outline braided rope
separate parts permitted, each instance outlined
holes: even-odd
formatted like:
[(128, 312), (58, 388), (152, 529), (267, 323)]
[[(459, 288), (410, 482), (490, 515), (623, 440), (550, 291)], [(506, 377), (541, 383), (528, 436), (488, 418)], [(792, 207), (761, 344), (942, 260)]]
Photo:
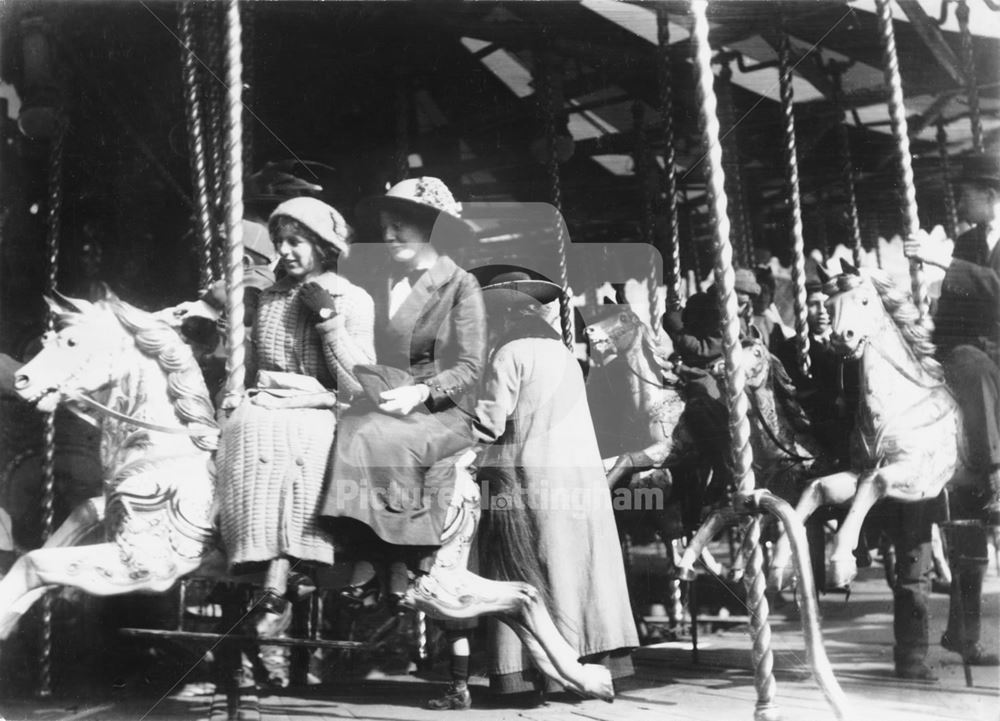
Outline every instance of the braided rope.
[(799, 367), (803, 374), (808, 377), (810, 373), (809, 339), (807, 313), (807, 297), (805, 283), (805, 255), (794, 115), (794, 96), (790, 58), (790, 39), (788, 33), (783, 30), (778, 48), (780, 97), (784, 120), (784, 158), (786, 174), (786, 188), (788, 192), (791, 227), (792, 257), (792, 278), (794, 290), (794, 305), (796, 340), (796, 356)]
[(256, 67), (255, 20), (255, 4), (251, 2), (243, 4), (242, 30), (243, 94), (242, 103), (244, 109), (242, 123), (242, 158), (245, 183), (254, 165), (253, 112), (255, 93)]
[(751, 635), (753, 639), (752, 660), (758, 697), (754, 715), (755, 721), (761, 721), (780, 718), (774, 699), (776, 694), (776, 685), (773, 673), (774, 660), (771, 645), (771, 630), (769, 622), (769, 605), (765, 595), (766, 580), (763, 570), (763, 551), (761, 541), (762, 515), (755, 515), (750, 523), (744, 548), (748, 549), (746, 563), (747, 572), (744, 576), (744, 582), (747, 589), (747, 604), (750, 617)]
[(664, 147), (664, 167), (662, 192), (665, 200), (669, 226), (669, 246), (670, 256), (667, 265), (667, 293), (666, 304), (668, 310), (678, 310), (681, 306), (681, 270), (679, 219), (677, 198), (676, 155), (674, 144), (673, 103), (671, 64), (669, 48), (669, 18), (665, 2), (656, 4), (658, 40), (658, 83), (660, 107), (660, 118), (663, 129)]
[[(879, 30), (882, 44), (885, 81), (890, 88), (889, 109), (893, 136), (896, 141), (903, 206), (903, 238), (911, 237), (919, 228), (919, 222), (914, 181), (902, 84), (894, 35), (891, 6), (889, 0), (876, 0)], [(910, 259), (910, 274), (913, 299), (922, 319), (927, 319), (929, 312), (928, 300), (925, 292), (922, 265), (918, 260)]]
[(947, 134), (943, 120), (939, 119), (937, 126), (936, 141), (937, 141), (941, 172), (944, 179), (944, 197), (949, 237), (956, 237), (958, 233), (958, 219), (956, 201), (953, 188), (950, 179), (950, 165), (947, 147)]
[(228, 349), (226, 364), (226, 395), (235, 395), (243, 392), (245, 371), (245, 338), (244, 313), (242, 219), (243, 213), (242, 122), (242, 51), (239, 0), (228, 0), (226, 7), (226, 86), (227, 90), (226, 137), (226, 219), (227, 261), (226, 272), (227, 290), (226, 305)]
[(973, 150), (977, 153), (984, 153), (984, 146), (974, 48), (972, 35), (969, 25), (969, 8), (966, 0), (958, 0), (956, 11), (956, 17), (959, 24), (963, 69), (966, 82), (973, 146)]
[[(64, 150), (68, 128), (65, 118), (59, 118), (56, 133), (51, 142), (47, 183), (48, 203), (46, 244), (48, 265), (46, 283), (46, 293), (51, 296), (56, 291), (59, 267), (59, 243), (61, 231), (61, 215), (63, 200), (63, 186), (62, 182)], [(43, 544), (54, 532), (55, 477), (55, 412), (43, 414), (42, 497), (41, 522)], [(42, 600), (41, 655), (38, 696), (49, 697), (52, 693), (52, 621), (53, 617), (52, 594), (46, 593)], [(51, 331), (55, 325), (55, 315), (50, 312), (47, 318), (47, 328)]]
[(843, 67), (834, 61), (830, 61), (829, 67), (833, 86), (833, 99), (842, 120), (837, 125), (837, 137), (839, 158), (841, 162), (841, 177), (847, 199), (847, 205), (853, 260), (856, 267), (860, 267), (863, 253), (862, 239), (858, 211), (855, 180), (850, 140), (846, 118), (846, 114), (843, 109), (842, 81)]
[(213, 236), (210, 203), (208, 195), (208, 174), (205, 157), (205, 141), (203, 133), (204, 124), (201, 100), (199, 96), (199, 65), (195, 54), (194, 7), (191, 2), (184, 2), (181, 8), (179, 23), (179, 33), (183, 47), (183, 80), (185, 96), (185, 104), (192, 183), (197, 196), (196, 207), (197, 232), (201, 255), (199, 278), (202, 289), (207, 289), (214, 280), (212, 252)]
[(556, 237), (558, 257), (558, 282), (562, 289), (559, 305), (561, 330), (565, 345), (573, 352), (574, 340), (572, 312), (570, 305), (568, 273), (568, 255), (566, 231), (561, 212), (562, 208), (562, 194), (560, 173), (556, 144), (556, 129), (557, 113), (562, 111), (562, 102), (556, 87), (557, 77), (556, 60), (550, 52), (544, 52), (542, 58), (541, 107), (547, 150), (546, 168), (549, 180), (552, 204), (556, 210)]

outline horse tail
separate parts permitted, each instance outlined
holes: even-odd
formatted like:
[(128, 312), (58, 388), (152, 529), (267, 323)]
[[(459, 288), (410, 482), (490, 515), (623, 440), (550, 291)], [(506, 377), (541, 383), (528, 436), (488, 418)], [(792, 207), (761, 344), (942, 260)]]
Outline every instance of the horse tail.
[(540, 546), (540, 536), (536, 523), (525, 507), (523, 473), (519, 468), (509, 467), (485, 467), (479, 471), (479, 481), (486, 481), (491, 494), (485, 504), (480, 538), (482, 543), (480, 554), (488, 577), (503, 581), (519, 581), (535, 586), (551, 613), (554, 609), (549, 585), (538, 550)]

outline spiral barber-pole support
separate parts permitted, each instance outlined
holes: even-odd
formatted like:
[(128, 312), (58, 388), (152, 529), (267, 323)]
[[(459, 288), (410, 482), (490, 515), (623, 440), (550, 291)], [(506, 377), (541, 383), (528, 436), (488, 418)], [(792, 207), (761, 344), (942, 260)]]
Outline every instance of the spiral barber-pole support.
[[(713, 219), (715, 260), (714, 273), (723, 324), (723, 353), (726, 370), (726, 396), (730, 437), (730, 461), (735, 485), (740, 492), (751, 492), (755, 486), (749, 423), (747, 418), (748, 404), (745, 393), (745, 375), (740, 356), (740, 324), (734, 287), (734, 275), (725, 189), (725, 173), (722, 162), (716, 99), (714, 94), (706, 0), (693, 0), (692, 5), (697, 105), (702, 109), (700, 118), (707, 162), (706, 181), (710, 211)], [(777, 718), (774, 701), (775, 683), (773, 678), (769, 628), (765, 614), (759, 623), (750, 625), (754, 644), (754, 669), (757, 698), (755, 717), (758, 721), (769, 721)], [(751, 608), (766, 609), (766, 602), (763, 598), (764, 581), (761, 567), (750, 569), (751, 589), (755, 595), (747, 600)]]
[(947, 146), (947, 134), (944, 121), (939, 119), (937, 125), (936, 141), (938, 149), (941, 173), (944, 185), (944, 195), (947, 223), (947, 232), (949, 237), (957, 237), (958, 231), (958, 219), (956, 201), (950, 177), (950, 161)]
[(717, 83), (717, 105), (718, 121), (721, 125), (720, 132), (720, 155), (723, 159), (725, 171), (725, 183), (729, 200), (727, 207), (731, 227), (729, 239), (732, 244), (738, 266), (746, 268), (752, 264), (752, 243), (750, 239), (750, 231), (745, 206), (743, 175), (739, 151), (738, 134), (738, 126), (735, 115), (735, 105), (732, 94), (732, 80), (731, 55), (723, 54), (715, 59), (722, 64)]
[(199, 65), (196, 53), (194, 18), (194, 4), (186, 1), (181, 7), (179, 23), (179, 33), (183, 49), (183, 80), (185, 95), (185, 110), (188, 134), (190, 163), (193, 185), (196, 195), (196, 230), (201, 254), (200, 271), (200, 287), (206, 290), (213, 281), (213, 224), (209, 196), (209, 182), (205, 146), (203, 110), (199, 89)]
[(842, 92), (842, 77), (847, 65), (830, 59), (827, 67), (830, 73), (833, 87), (833, 99), (841, 118), (836, 128), (841, 177), (846, 197), (853, 261), (856, 267), (860, 267), (863, 253), (863, 249), (858, 210), (853, 162), (846, 116), (842, 108), (843, 99)]
[(245, 375), (245, 340), (244, 311), (242, 218), (243, 214), (242, 120), (242, 45), (239, 0), (228, 0), (225, 7), (226, 105), (226, 180), (225, 184), (226, 276), (227, 288), (226, 307), (228, 347), (225, 390), (227, 396), (239, 395), (244, 389)]
[[(48, 195), (47, 232), (46, 239), (47, 263), (46, 294), (51, 296), (56, 290), (59, 267), (59, 241), (61, 229), (61, 213), (63, 198), (62, 175), (64, 148), (68, 128), (65, 118), (60, 118), (55, 134), (51, 141), (47, 185)], [(54, 531), (55, 475), (55, 412), (44, 414), (43, 423), (42, 492), (41, 524), (43, 544)], [(38, 695), (42, 697), (52, 696), (51, 666), (52, 662), (52, 622), (53, 618), (52, 593), (46, 593), (42, 599), (42, 622)], [(47, 327), (51, 332), (55, 323), (54, 315), (50, 312), (47, 319)]]
[(572, 312), (570, 305), (568, 271), (568, 255), (566, 230), (562, 215), (562, 190), (556, 139), (558, 115), (562, 113), (563, 105), (560, 89), (558, 85), (560, 72), (556, 57), (547, 51), (542, 54), (541, 94), (540, 99), (547, 154), (546, 159), (546, 168), (550, 183), (551, 203), (556, 210), (555, 218), (559, 276), (557, 280), (562, 289), (560, 300), (560, 324), (564, 342), (570, 351), (574, 351), (574, 338)]
[(763, 551), (761, 541), (761, 530), (762, 516), (756, 515), (751, 519), (743, 547), (747, 549), (746, 570), (744, 581), (747, 591), (747, 600), (750, 619), (750, 632), (753, 640), (752, 657), (758, 701), (755, 711), (755, 719), (779, 719), (780, 715), (774, 700), (776, 693), (776, 687), (773, 672), (774, 661), (771, 645), (771, 628), (769, 622), (769, 605), (765, 595), (766, 582), (763, 567)]
[(956, 10), (956, 17), (959, 24), (963, 71), (965, 76), (973, 147), (975, 153), (984, 153), (984, 146), (974, 49), (972, 35), (969, 25), (969, 8), (966, 0), (958, 0)]
[(225, 19), (218, 13), (220, 5), (208, 4), (204, 7), (204, 27), (202, 56), (207, 64), (203, 78), (203, 93), (208, 110), (206, 120), (206, 136), (209, 197), (213, 230), (213, 264), (215, 277), (226, 277), (226, 254), (225, 185), (227, 173), (226, 161), (227, 143), (226, 137), (227, 103), (227, 90), (220, 78), (224, 78), (226, 72), (224, 65), (227, 51), (224, 45), (225, 33)]
[(794, 98), (790, 57), (790, 41), (788, 33), (783, 28), (778, 49), (780, 97), (784, 121), (784, 156), (786, 189), (790, 214), (790, 238), (792, 245), (792, 277), (794, 292), (794, 305), (796, 341), (796, 357), (799, 369), (807, 378), (810, 373), (810, 346), (807, 315), (807, 297), (805, 285), (805, 255), (795, 127), (794, 118)]
[[(919, 230), (919, 221), (903, 90), (895, 41), (890, 0), (876, 0), (878, 23), (883, 53), (884, 77), (890, 92), (888, 105), (893, 136), (896, 141), (900, 183), (902, 192), (903, 218), (902, 236), (906, 239)], [(913, 300), (919, 311), (922, 321), (929, 317), (929, 304), (925, 288), (922, 265), (919, 261), (910, 258), (910, 275)]]
[(656, 4), (658, 39), (658, 82), (660, 113), (664, 147), (663, 153), (664, 165), (662, 193), (668, 222), (669, 257), (666, 264), (666, 305), (668, 310), (678, 310), (681, 306), (681, 281), (682, 275), (680, 251), (678, 202), (677, 201), (676, 153), (674, 145), (673, 104), (673, 89), (669, 40), (669, 18), (666, 4), (661, 2)]

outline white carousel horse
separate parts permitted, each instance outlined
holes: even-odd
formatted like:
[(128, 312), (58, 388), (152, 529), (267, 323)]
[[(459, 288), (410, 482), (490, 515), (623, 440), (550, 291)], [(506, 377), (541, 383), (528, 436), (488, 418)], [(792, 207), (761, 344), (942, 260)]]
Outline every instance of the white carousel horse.
[[(139, 591), (165, 592), (178, 579), (215, 557), (215, 493), (211, 459), (220, 435), (204, 381), (189, 347), (166, 322), (131, 306), (110, 294), (95, 303), (66, 299), (49, 303), (58, 316), (59, 331), (46, 338), (44, 350), (16, 373), (15, 391), (43, 411), (52, 411), (61, 401), (98, 416), (102, 431), (101, 453), (105, 476), (105, 495), (75, 510), (44, 547), (22, 555), (0, 583), (0, 640), (6, 637), (23, 614), (50, 586), (71, 585), (98, 596)], [(489, 581), (464, 570), (478, 518), (478, 492), (467, 469), (458, 467), (459, 480), (440, 547), (430, 574), (418, 577), (403, 602), (436, 618), (467, 618), (495, 612), (521, 636), (539, 669), (567, 688), (584, 695), (610, 700), (614, 693), (609, 671), (603, 666), (579, 663), (577, 654), (560, 635), (536, 589), (526, 583)], [(70, 548), (104, 516), (107, 542)]]
[[(827, 566), (827, 586), (845, 587), (858, 572), (854, 553), (865, 517), (876, 502), (887, 497), (910, 503), (935, 497), (962, 468), (960, 446), (963, 441), (958, 408), (933, 353), (928, 331), (919, 322), (919, 313), (906, 294), (897, 289), (886, 274), (874, 270), (863, 275), (845, 263), (845, 273), (830, 282), (836, 287), (828, 302), (831, 315), (834, 341), (844, 356), (860, 360), (861, 389), (852, 444), (852, 470), (821, 477), (808, 485), (795, 510), (804, 522), (819, 506), (850, 504), (847, 516), (833, 539)], [(776, 546), (771, 575), (771, 583), (781, 588), (791, 580), (788, 565), (790, 547), (783, 536)]]

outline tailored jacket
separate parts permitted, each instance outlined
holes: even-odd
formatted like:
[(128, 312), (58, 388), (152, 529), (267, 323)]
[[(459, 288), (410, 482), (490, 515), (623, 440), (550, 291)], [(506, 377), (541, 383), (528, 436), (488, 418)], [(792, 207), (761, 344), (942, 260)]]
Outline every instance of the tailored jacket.
[(957, 345), (968, 344), (978, 347), (989, 355), (995, 363), (1000, 364), (1000, 242), (990, 253), (986, 241), (987, 227), (981, 224), (956, 238), (952, 262), (944, 278), (935, 316), (934, 340), (942, 357)]
[(441, 256), (416, 282), (410, 294), (392, 317), (388, 317), (388, 299), (393, 280), (389, 278), (376, 297), (376, 329), (375, 346), (378, 362), (409, 371), (416, 382), (426, 384), (431, 392), (426, 406), (434, 412), (456, 405), (470, 409), (484, 363), (486, 342), (486, 316), (480, 289), (474, 276), (459, 268), (448, 256)]

